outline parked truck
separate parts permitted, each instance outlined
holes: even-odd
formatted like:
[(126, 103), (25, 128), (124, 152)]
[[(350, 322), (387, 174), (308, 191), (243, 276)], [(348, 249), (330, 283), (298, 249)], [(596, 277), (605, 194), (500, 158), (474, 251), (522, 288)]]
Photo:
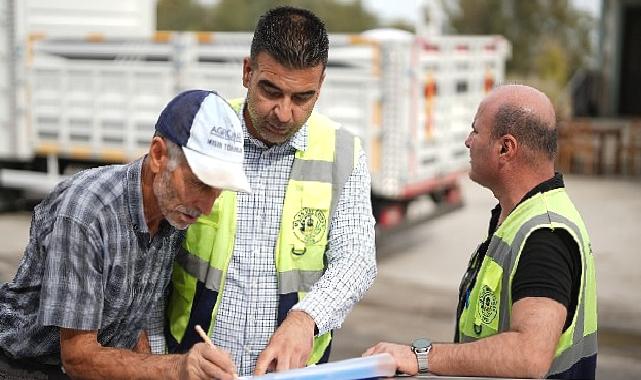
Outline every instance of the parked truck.
[[(241, 80), (242, 60), (249, 52), (252, 34), (221, 32), (155, 32), (147, 27), (152, 16), (139, 17), (142, 27), (117, 30), (116, 23), (103, 21), (111, 27), (96, 31), (84, 27), (66, 34), (28, 31), (22, 38), (12, 32), (12, 22), (4, 22), (2, 32), (13, 55), (5, 54), (0, 64), (5, 70), (14, 63), (18, 71), (3, 94), (3, 106), (9, 116), (2, 120), (0, 155), (0, 185), (6, 194), (16, 189), (46, 191), (64, 176), (85, 167), (132, 160), (145, 153), (158, 115), (166, 103), (179, 91), (190, 88), (211, 88), (230, 98), (245, 96)], [(458, 178), (467, 171), (468, 157), (464, 143), (477, 106), (484, 94), (504, 78), (504, 62), (510, 51), (509, 43), (500, 36), (419, 36), (397, 30), (376, 30), (357, 35), (331, 35), (327, 73), (316, 108), (362, 138), (372, 175), (372, 198), (376, 218), (381, 226), (392, 226), (405, 221), (408, 208), (417, 198), (428, 197), (438, 203), (460, 204)], [(44, 6), (45, 2), (2, 0), (13, 6)], [(60, 0), (47, 6), (66, 2)], [(112, 5), (120, 1), (103, 2)]]

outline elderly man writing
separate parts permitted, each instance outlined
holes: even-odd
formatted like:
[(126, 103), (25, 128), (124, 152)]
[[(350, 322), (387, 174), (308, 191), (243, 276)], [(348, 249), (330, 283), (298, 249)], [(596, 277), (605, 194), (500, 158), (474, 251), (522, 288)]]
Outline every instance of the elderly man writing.
[(14, 280), (0, 287), (0, 378), (58, 378), (127, 379), (150, 378), (190, 379), (233, 378), (235, 370), (228, 353), (200, 342), (183, 355), (152, 356), (144, 327), (150, 308), (162, 297), (169, 280), (175, 252), (184, 238), (184, 229), (195, 221), (200, 214), (207, 214), (222, 190), (249, 191), (249, 186), (242, 167), (243, 156), (242, 131), (239, 119), (230, 106), (214, 92), (195, 90), (181, 93), (167, 105), (156, 123), (156, 130), (147, 155), (129, 164), (106, 166), (81, 172), (59, 184), (34, 211), (29, 241)]

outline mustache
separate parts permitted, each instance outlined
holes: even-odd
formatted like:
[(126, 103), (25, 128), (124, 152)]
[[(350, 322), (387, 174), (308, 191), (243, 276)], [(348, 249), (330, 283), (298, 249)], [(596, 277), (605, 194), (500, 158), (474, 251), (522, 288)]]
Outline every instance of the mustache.
[(184, 206), (180, 205), (176, 207), (176, 210), (180, 212), (196, 218), (200, 216), (201, 214), (202, 213), (196, 210), (190, 209)]
[(283, 123), (281, 122), (277, 119), (269, 119), (269, 118), (265, 120), (266, 123), (273, 127), (278, 129), (282, 129), (291, 128), (293, 124), (294, 123)]

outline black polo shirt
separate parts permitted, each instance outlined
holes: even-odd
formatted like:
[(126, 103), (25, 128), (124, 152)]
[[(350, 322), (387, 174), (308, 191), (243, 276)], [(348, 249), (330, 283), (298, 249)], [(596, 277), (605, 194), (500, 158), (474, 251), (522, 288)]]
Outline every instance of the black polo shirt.
[[(570, 326), (577, 305), (582, 269), (580, 251), (577, 244), (569, 233), (562, 229), (549, 229), (543, 228), (535, 231), (527, 237), (511, 286), (512, 304), (525, 297), (544, 297), (553, 299), (565, 306), (567, 310), (567, 314), (563, 332)], [(466, 293), (474, 287), (475, 281), (488, 248), (490, 241), (498, 226), (498, 220), (501, 213), (501, 208), (498, 204), (492, 211), (488, 231), (488, 237), (479, 247), (475, 256), (471, 259), (465, 276), (470, 278), (468, 287), (462, 284), (460, 289), (455, 340), (458, 340), (458, 321), (462, 312)], [(523, 197), (519, 204), (537, 194), (565, 187), (561, 173), (556, 173), (554, 177), (541, 183), (535, 187)]]

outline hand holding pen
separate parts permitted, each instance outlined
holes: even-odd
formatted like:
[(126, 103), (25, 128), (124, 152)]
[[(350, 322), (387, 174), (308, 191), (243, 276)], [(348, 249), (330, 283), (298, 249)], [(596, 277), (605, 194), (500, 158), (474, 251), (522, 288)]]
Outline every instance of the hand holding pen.
[(180, 370), (180, 379), (215, 379), (228, 380), (237, 379), (237, 372), (229, 354), (225, 351), (215, 346), (200, 326), (196, 326), (196, 330), (205, 343), (199, 343), (193, 346), (183, 358)]

